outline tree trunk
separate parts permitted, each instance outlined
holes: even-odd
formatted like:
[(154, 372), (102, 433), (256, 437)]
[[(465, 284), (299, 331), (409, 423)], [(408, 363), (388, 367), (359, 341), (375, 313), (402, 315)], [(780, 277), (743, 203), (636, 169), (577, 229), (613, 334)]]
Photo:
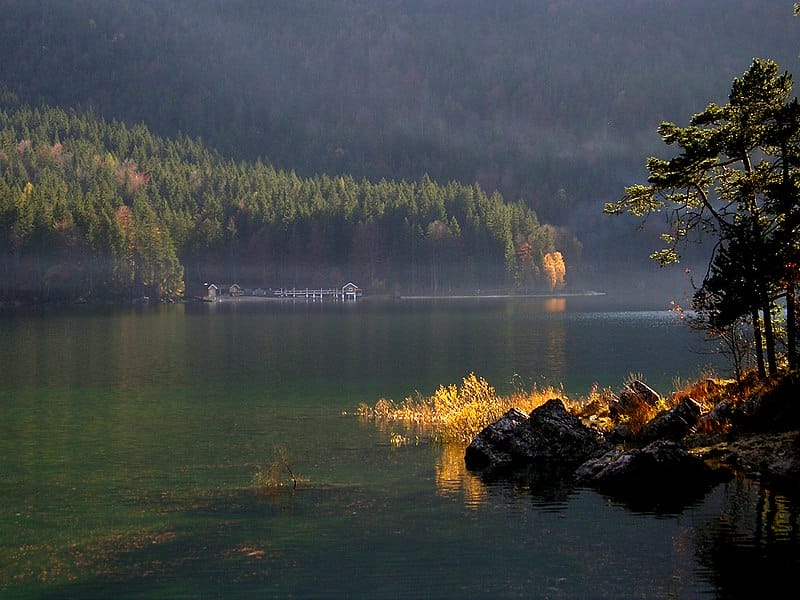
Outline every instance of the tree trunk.
[(767, 366), (769, 375), (773, 376), (777, 374), (777, 363), (775, 343), (775, 337), (772, 319), (770, 303), (765, 301), (762, 311), (764, 316), (763, 318), (764, 326), (764, 337), (766, 349)]
[(761, 379), (766, 379), (766, 370), (764, 358), (763, 343), (760, 318), (758, 308), (754, 306), (752, 309), (751, 317), (753, 329), (754, 343), (758, 374)]
[(789, 283), (786, 292), (787, 349), (788, 361), (789, 370), (793, 370), (798, 367), (797, 344), (797, 314), (795, 290), (794, 283)]

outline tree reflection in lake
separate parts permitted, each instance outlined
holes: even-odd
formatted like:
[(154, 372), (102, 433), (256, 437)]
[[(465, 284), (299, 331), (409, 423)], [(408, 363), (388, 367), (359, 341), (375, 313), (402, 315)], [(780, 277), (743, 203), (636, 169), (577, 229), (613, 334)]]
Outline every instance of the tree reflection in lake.
[[(681, 534), (673, 536), (673, 553), (684, 556), (689, 571), (694, 570), (696, 576), (706, 580), (714, 587), (719, 597), (787, 597), (796, 570), (800, 565), (800, 497), (795, 493), (776, 491), (749, 479), (735, 478), (704, 493), (687, 496), (675, 495), (659, 499), (650, 497), (614, 498), (602, 496), (610, 506), (616, 506), (631, 514), (674, 520)], [(504, 503), (514, 504), (528, 495), (537, 509), (549, 512), (565, 511), (578, 494), (596, 493), (574, 486), (568, 473), (530, 468), (488, 477), (468, 471), (464, 466), (463, 449), (460, 445), (445, 445), (437, 456), (435, 480), (438, 493), (443, 496), (463, 498), (464, 506), (472, 511)]]
[(735, 479), (725, 486), (725, 494), (719, 514), (696, 526), (695, 541), (697, 562), (704, 568), (701, 574), (709, 579), (718, 590), (720, 597), (786, 597), (795, 595), (791, 590), (796, 587), (796, 573), (800, 563), (799, 525), (800, 499), (796, 494), (786, 495), (749, 480)]

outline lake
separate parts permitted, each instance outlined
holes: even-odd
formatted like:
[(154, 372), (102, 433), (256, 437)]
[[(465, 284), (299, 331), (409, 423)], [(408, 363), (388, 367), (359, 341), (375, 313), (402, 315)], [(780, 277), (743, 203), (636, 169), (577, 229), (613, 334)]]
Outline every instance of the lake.
[[(522, 479), (487, 481), (463, 469), (463, 447), (433, 445), (424, 437), (397, 446), (390, 435), (401, 432), (358, 419), (357, 404), (431, 391), (476, 372), (504, 393), (518, 386), (562, 385), (569, 394), (585, 394), (593, 384), (616, 389), (633, 373), (661, 392), (724, 363), (671, 311), (603, 297), (559, 298), (374, 301), (340, 303), (228, 300), (219, 303), (128, 307), (82, 306), (0, 312), (0, 595), (7, 597), (566, 597), (723, 597), (777, 591), (799, 565), (797, 500), (744, 479), (720, 485), (694, 505), (669, 508), (626, 507), (588, 489)], [(299, 478), (299, 485), (266, 493), (254, 486), (254, 475), (280, 453)]]

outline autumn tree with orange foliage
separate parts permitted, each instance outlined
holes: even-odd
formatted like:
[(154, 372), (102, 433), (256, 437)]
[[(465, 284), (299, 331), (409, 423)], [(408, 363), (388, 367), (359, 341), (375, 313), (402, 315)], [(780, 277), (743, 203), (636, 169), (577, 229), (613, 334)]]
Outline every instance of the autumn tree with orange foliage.
[(562, 254), (557, 251), (546, 253), (543, 257), (543, 273), (551, 290), (562, 289), (565, 284), (566, 266)]

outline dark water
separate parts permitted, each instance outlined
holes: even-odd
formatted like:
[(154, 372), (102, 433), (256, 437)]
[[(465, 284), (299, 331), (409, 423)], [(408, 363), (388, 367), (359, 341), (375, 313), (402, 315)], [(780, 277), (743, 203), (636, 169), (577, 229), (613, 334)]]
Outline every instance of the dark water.
[[(131, 308), (86, 306), (0, 315), (0, 596), (91, 597), (306, 596), (323, 597), (694, 597), (776, 592), (799, 565), (797, 502), (745, 480), (719, 486), (693, 505), (664, 509), (619, 505), (592, 491), (530, 480), (487, 482), (463, 470), (463, 448), (431, 446), (425, 439), (399, 446), (390, 443), (391, 432), (353, 417), (357, 404), (432, 390), (474, 372), (505, 392), (520, 384), (562, 384), (569, 393), (585, 393), (593, 383), (616, 388), (633, 372), (664, 393), (672, 390), (675, 378), (693, 378), (715, 359), (673, 313), (609, 304), (605, 298), (335, 304), (247, 302)], [(300, 479), (298, 488), (263, 494), (251, 483), (258, 467), (275, 458), (277, 444)]]

